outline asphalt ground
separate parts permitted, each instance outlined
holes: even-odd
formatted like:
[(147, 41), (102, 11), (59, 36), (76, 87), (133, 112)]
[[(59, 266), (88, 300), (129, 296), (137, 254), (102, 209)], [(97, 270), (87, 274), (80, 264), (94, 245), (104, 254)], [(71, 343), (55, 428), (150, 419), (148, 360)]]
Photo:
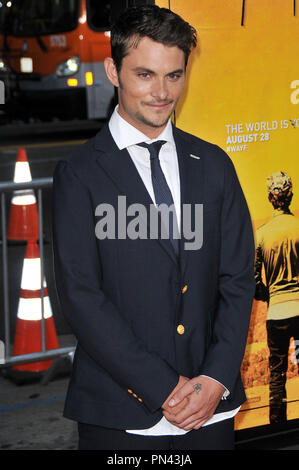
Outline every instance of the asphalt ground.
[[(51, 377), (47, 381), (47, 374), (31, 374), (19, 385), (16, 370), (12, 379), (10, 376), (11, 370), (3, 369), (0, 373), (0, 450), (77, 450), (77, 427), (76, 423), (63, 417), (63, 409), (71, 367), (71, 361), (66, 358), (52, 363)], [(74, 344), (71, 336), (58, 337), (60, 345), (70, 345)]]

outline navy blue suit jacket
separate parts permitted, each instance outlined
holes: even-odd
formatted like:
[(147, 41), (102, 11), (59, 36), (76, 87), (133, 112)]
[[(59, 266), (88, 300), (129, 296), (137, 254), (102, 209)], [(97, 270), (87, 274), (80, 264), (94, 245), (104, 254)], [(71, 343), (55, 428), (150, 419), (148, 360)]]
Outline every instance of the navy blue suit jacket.
[[(56, 283), (62, 309), (78, 341), (64, 412), (66, 417), (83, 422), (121, 429), (150, 427), (162, 418), (161, 405), (176, 385), (180, 374), (192, 378), (201, 374), (213, 377), (229, 389), (230, 397), (220, 402), (216, 412), (232, 410), (246, 400), (239, 372), (247, 337), (254, 288), (254, 242), (249, 211), (233, 165), (228, 156), (218, 147), (173, 127), (178, 157), (181, 188), (181, 204), (203, 204), (203, 244), (199, 250), (184, 250), (184, 233), (180, 241), (180, 260), (176, 259), (171, 243), (166, 239), (98, 239), (94, 231), (99, 218), (95, 215), (96, 207), (103, 202), (118, 208), (118, 195), (126, 196), (127, 206), (134, 203), (143, 204), (149, 210), (152, 201), (127, 151), (118, 149), (106, 124), (97, 135), (79, 148), (72, 156), (59, 162), (54, 172), (53, 195), (53, 242)], [(176, 327), (180, 324), (184, 326), (184, 334), (179, 334)]]

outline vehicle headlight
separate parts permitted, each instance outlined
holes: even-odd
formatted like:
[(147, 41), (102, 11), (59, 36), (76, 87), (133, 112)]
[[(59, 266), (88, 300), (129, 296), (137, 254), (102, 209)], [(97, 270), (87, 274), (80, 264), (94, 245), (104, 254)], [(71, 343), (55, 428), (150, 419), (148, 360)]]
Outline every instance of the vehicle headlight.
[(7, 70), (3, 60), (0, 56), (0, 71), (5, 71)]
[(61, 77), (68, 76), (72, 75), (78, 72), (80, 65), (80, 59), (78, 56), (74, 56), (58, 65), (56, 72), (57, 76)]

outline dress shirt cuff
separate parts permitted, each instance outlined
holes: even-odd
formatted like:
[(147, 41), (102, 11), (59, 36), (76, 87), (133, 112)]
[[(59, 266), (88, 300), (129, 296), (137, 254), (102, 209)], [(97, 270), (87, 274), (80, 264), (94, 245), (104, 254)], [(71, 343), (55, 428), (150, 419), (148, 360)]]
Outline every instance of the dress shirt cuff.
[(229, 390), (221, 383), (215, 379), (209, 376), (204, 375), (200, 375), (203, 377), (207, 377), (215, 381), (225, 388), (225, 390), (222, 396), (221, 400), (226, 400), (230, 394)]

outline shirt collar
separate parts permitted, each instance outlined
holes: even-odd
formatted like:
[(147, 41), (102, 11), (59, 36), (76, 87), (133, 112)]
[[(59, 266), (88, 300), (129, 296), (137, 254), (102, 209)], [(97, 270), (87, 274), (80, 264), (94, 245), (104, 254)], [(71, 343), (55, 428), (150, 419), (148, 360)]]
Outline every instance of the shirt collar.
[(120, 116), (118, 112), (118, 105), (117, 105), (109, 121), (109, 128), (113, 138), (117, 145), (120, 150), (143, 142), (151, 143), (157, 140), (164, 140), (173, 144), (174, 142), (171, 120), (170, 118), (165, 128), (160, 135), (156, 138), (151, 140), (151, 139), (133, 126)]

